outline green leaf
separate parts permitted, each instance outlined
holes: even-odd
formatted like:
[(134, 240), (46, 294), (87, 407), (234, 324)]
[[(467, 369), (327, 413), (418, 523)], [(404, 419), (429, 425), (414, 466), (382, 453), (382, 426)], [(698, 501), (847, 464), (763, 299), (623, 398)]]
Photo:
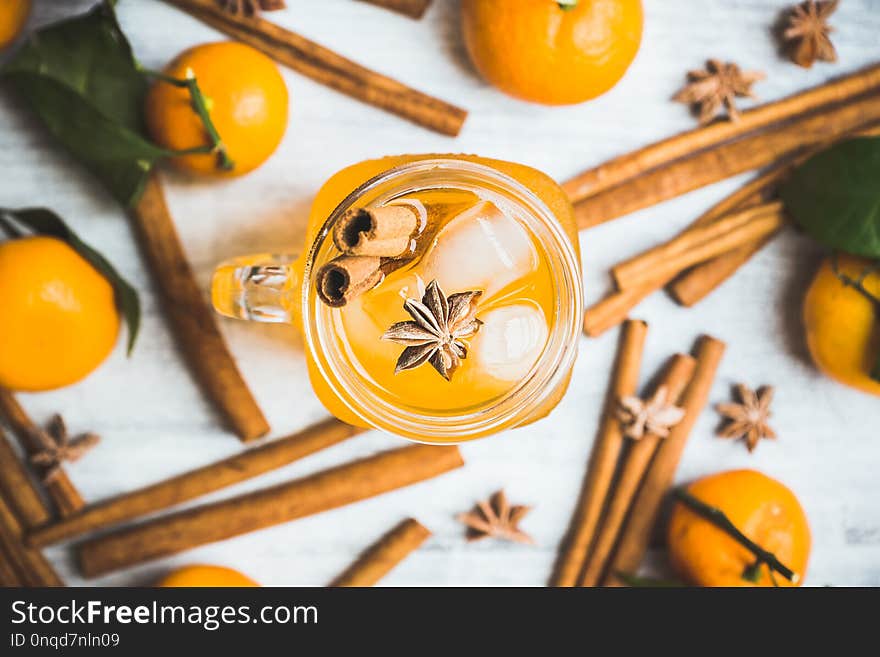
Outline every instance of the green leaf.
[(575, 8), (578, 4), (579, 0), (557, 0), (558, 5), (563, 11), (567, 11)]
[(781, 196), (789, 213), (808, 234), (827, 247), (865, 257), (880, 258), (880, 137), (849, 140), (818, 154), (797, 169), (781, 190)]
[(662, 588), (670, 588), (685, 587), (684, 583), (674, 580), (666, 580), (639, 576), (627, 573), (617, 572), (616, 574), (618, 578), (631, 587)]
[(0, 227), (12, 237), (23, 235), (10, 220), (23, 225), (35, 233), (59, 238), (68, 244), (106, 278), (113, 288), (116, 302), (126, 321), (128, 328), (128, 354), (132, 352), (140, 326), (141, 309), (138, 293), (117, 271), (103, 255), (81, 240), (75, 232), (59, 217), (51, 210), (44, 208), (27, 208), (15, 210), (0, 208)]
[(146, 138), (142, 112), (148, 81), (139, 69), (129, 44), (118, 23), (111, 3), (104, 1), (86, 14), (51, 25), (36, 31), (0, 72), (25, 98), (53, 135), (100, 179), (116, 199), (126, 206), (135, 205), (149, 173), (158, 160), (173, 154), (153, 144)]

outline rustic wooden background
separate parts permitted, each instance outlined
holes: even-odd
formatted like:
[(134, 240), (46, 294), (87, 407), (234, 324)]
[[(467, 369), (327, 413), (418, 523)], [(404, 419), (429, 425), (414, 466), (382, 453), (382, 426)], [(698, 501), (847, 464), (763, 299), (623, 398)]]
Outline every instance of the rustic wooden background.
[[(200, 281), (206, 286), (215, 262), (247, 251), (298, 251), (309, 203), (318, 186), (338, 168), (365, 158), (401, 152), (468, 152), (526, 162), (562, 179), (603, 160), (693, 125), (686, 110), (668, 101), (688, 70), (716, 56), (769, 74), (756, 88), (763, 101), (777, 98), (880, 59), (880, 0), (845, 0), (834, 20), (841, 63), (805, 71), (779, 59), (769, 29), (787, 0), (645, 0), (646, 28), (642, 52), (623, 82), (603, 99), (572, 108), (545, 108), (511, 100), (480, 81), (468, 64), (459, 35), (457, 1), (437, 0), (423, 21), (416, 22), (353, 0), (288, 0), (289, 9), (271, 18), (365, 64), (469, 109), (471, 116), (457, 141), (435, 135), (285, 71), (291, 94), (290, 127), (283, 145), (264, 168), (242, 179), (216, 184), (167, 175), (171, 207)], [(357, 553), (406, 515), (414, 515), (434, 531), (434, 537), (384, 581), (390, 585), (543, 585), (546, 581), (574, 504), (594, 436), (616, 340), (613, 332), (599, 340), (584, 339), (570, 392), (550, 418), (526, 428), (462, 447), (468, 466), (442, 478), (352, 506), (204, 548), (92, 582), (98, 584), (145, 584), (176, 565), (201, 562), (232, 565), (268, 585), (322, 585), (347, 566)], [(706, 411), (695, 430), (677, 476), (682, 481), (729, 468), (756, 468), (785, 482), (800, 496), (810, 520), (815, 546), (806, 582), (811, 585), (880, 585), (880, 448), (878, 400), (821, 378), (806, 356), (799, 319), (801, 299), (819, 253), (809, 241), (789, 232), (698, 308), (686, 311), (658, 294), (637, 310), (651, 325), (644, 372), (651, 374), (673, 351), (686, 350), (703, 331), (727, 340), (729, 349), (711, 399), (725, 400), (734, 381), (778, 386), (773, 424), (781, 437), (749, 454), (743, 445), (713, 437), (717, 414)], [(141, 291), (146, 316), (136, 353), (127, 359), (121, 345), (102, 368), (81, 384), (54, 393), (21, 396), (28, 410), (39, 420), (62, 411), (72, 431), (93, 430), (103, 435), (103, 444), (69, 471), (88, 500), (97, 500), (236, 453), (241, 444), (222, 429), (194, 386), (170, 338), (122, 212), (97, 184), (59, 152), (4, 88), (0, 95), (0, 204), (13, 207), (45, 203), (59, 212), (90, 242), (100, 248)], [(227, 321), (222, 328), (278, 437), (326, 415), (308, 386), (300, 340), (290, 328), (256, 326)], [(666, 238), (742, 181), (731, 181), (581, 234), (588, 302), (599, 298), (609, 286), (607, 270), (612, 263)], [(158, 0), (121, 0), (119, 17), (144, 65), (157, 68), (188, 46), (220, 38), (215, 32)], [(537, 539), (534, 547), (487, 541), (468, 545), (452, 515), (503, 486), (513, 502), (535, 505), (523, 527)], [(398, 438), (373, 432), (217, 496), (259, 487), (400, 444)], [(35, 0), (33, 26), (88, 9), (93, 0)], [(58, 546), (47, 553), (69, 583), (88, 584), (77, 575), (69, 550)], [(661, 551), (649, 560), (662, 569)]]

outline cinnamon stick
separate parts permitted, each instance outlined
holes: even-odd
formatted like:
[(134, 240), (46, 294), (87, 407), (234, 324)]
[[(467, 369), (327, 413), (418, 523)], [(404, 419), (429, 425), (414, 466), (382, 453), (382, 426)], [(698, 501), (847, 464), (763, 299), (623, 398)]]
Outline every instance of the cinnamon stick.
[(4, 495), (8, 503), (23, 526), (29, 529), (43, 524), (49, 521), (51, 517), (50, 511), (28, 473), (15, 450), (4, 432), (0, 429), (0, 494)]
[(248, 442), (269, 433), (269, 425), (246, 384), (219, 330), (214, 313), (210, 309), (196, 280), (170, 215), (159, 178), (155, 174), (148, 179), (141, 199), (132, 214), (132, 220), (147, 261), (164, 302), (164, 307), (180, 351), (203, 390), (218, 412), (240, 439)]
[[(724, 282), (768, 243), (771, 239), (763, 239), (712, 259), (694, 267), (677, 278), (667, 286), (668, 292), (679, 304), (690, 307), (699, 302)], [(762, 177), (765, 191), (775, 190), (783, 179), (787, 177), (795, 167), (828, 145), (824, 145), (789, 163), (778, 166)], [(845, 136), (847, 138), (869, 137), (880, 135), (880, 127), (874, 126)]]
[(27, 585), (25, 583), (13, 566), (14, 555), (8, 553), (2, 543), (2, 539), (0, 539), (0, 587), (22, 587)]
[(643, 209), (738, 174), (758, 169), (783, 159), (793, 157), (818, 144), (827, 143), (851, 132), (873, 124), (880, 120), (880, 89), (841, 105), (831, 105), (810, 113), (799, 113), (789, 120), (748, 133), (738, 134), (733, 138), (700, 150), (693, 148), (692, 133), (686, 133), (682, 141), (687, 147), (686, 154), (654, 168), (642, 170), (641, 174), (586, 197), (574, 206), (579, 228), (585, 229), (638, 210)]
[(836, 104), (845, 103), (876, 90), (880, 85), (880, 63), (783, 99), (756, 107), (741, 113), (738, 121), (723, 120), (682, 133), (648, 146), (632, 153), (618, 157), (584, 172), (564, 183), (563, 187), (573, 202), (577, 203), (641, 176), (647, 171), (663, 168), (680, 159), (691, 157), (699, 151), (710, 150), (755, 132)]
[[(40, 429), (26, 413), (11, 392), (0, 387), (0, 418), (5, 422), (29, 457), (33, 456), (41, 451), (42, 447), (37, 437)], [(85, 505), (85, 501), (68, 476), (63, 467), (59, 466), (52, 478), (44, 482), (47, 493), (54, 504), (60, 516), (68, 516), (82, 509)], [(46, 475), (44, 470), (41, 475)]]
[(552, 586), (571, 587), (576, 585), (589, 551), (591, 542), (610, 488), (624, 440), (619, 422), (613, 417), (618, 398), (636, 393), (643, 351), (648, 327), (646, 323), (638, 320), (628, 320), (623, 326), (602, 420), (580, 497), (577, 504), (567, 536), (564, 540), (552, 580)]
[(23, 540), (24, 524), (16, 514), (9, 503), (13, 498), (4, 490), (0, 496), (0, 555), (8, 560), (6, 570), (14, 573), (14, 579), (23, 586), (65, 586), (62, 581), (39, 551), (25, 546)]
[(331, 583), (329, 587), (366, 587), (373, 586), (412, 552), (416, 550), (432, 533), (412, 517), (400, 523), (362, 554), (357, 561)]
[(319, 297), (326, 305), (336, 308), (344, 306), (352, 300), (377, 286), (385, 277), (380, 267), (381, 259), (377, 257), (367, 256), (339, 256), (320, 268), (316, 277), (316, 286)]
[(221, 9), (213, 0), (165, 0), (216, 29), (263, 52), (277, 61), (318, 82), (367, 103), (437, 132), (450, 136), (458, 136), (467, 115), (465, 110), (413, 89), (397, 81), (362, 66), (302, 36), (257, 16), (234, 15)]
[(332, 233), (334, 245), (345, 255), (397, 258), (410, 251), (412, 237), (418, 227), (419, 220), (412, 207), (404, 205), (387, 205), (376, 208), (354, 208), (345, 213), (334, 227)]
[(591, 337), (597, 337), (614, 326), (618, 325), (626, 319), (630, 311), (642, 300), (653, 292), (662, 287), (662, 283), (654, 281), (650, 283), (615, 292), (606, 297), (587, 309), (584, 318), (584, 333)]
[[(641, 483), (649, 463), (662, 439), (656, 435), (648, 434), (638, 441), (632, 441), (624, 457), (622, 467), (607, 508), (597, 532), (594, 546), (587, 561), (580, 579), (580, 586), (595, 587), (600, 580), (625, 518), (631, 507), (633, 498)], [(679, 354), (673, 357), (664, 376), (657, 384), (657, 388), (666, 387), (668, 403), (677, 405), (694, 372), (696, 361), (690, 356)]]
[(407, 16), (416, 20), (421, 19), (431, 2), (431, 0), (361, 0), (369, 3)]
[[(620, 324), (637, 305), (645, 298), (673, 280), (677, 273), (667, 277), (659, 276), (647, 283), (612, 293), (589, 308), (585, 311), (584, 332), (591, 337), (597, 337), (613, 326)], [(694, 228), (707, 225), (722, 218), (732, 212), (759, 204), (790, 171), (790, 163), (786, 161), (776, 165), (741, 188), (723, 199), (692, 223), (685, 232)], [(742, 250), (754, 248), (767, 242), (771, 238), (766, 238), (751, 245), (744, 246), (730, 253), (738, 253)], [(714, 259), (728, 257), (727, 253)], [(695, 269), (703, 266), (698, 264)]]
[(362, 429), (345, 424), (335, 419), (327, 419), (302, 431), (248, 450), (242, 453), (146, 487), (91, 506), (77, 514), (57, 522), (40, 527), (29, 534), (28, 539), (33, 546), (47, 546), (91, 531), (102, 530), (185, 502), (249, 479), (281, 467), (361, 433)]
[(385, 452), (323, 471), (301, 479), (176, 513), (84, 543), (79, 550), (80, 568), (85, 576), (92, 577), (157, 558), (171, 555), (199, 546), (283, 523), (359, 501), (431, 478), (462, 466), (463, 461), (456, 446), (413, 445)]
[(776, 233), (785, 225), (787, 219), (781, 202), (774, 201), (748, 208), (728, 215), (710, 224), (688, 230), (662, 245), (613, 267), (613, 274), (619, 288), (625, 289), (668, 280), (676, 274), (693, 265)]
[(691, 432), (707, 402), (718, 367), (725, 350), (725, 343), (705, 335), (699, 340), (696, 351), (697, 362), (693, 377), (679, 405), (686, 411), (685, 418), (671, 430), (670, 435), (662, 441), (646, 473), (638, 493), (631, 505), (631, 512), (624, 525), (613, 556), (609, 563), (608, 573), (603, 581), (604, 585), (623, 585), (616, 573), (632, 573), (636, 571), (648, 547), (651, 531), (655, 523), (662, 499), (672, 484), (675, 472)]

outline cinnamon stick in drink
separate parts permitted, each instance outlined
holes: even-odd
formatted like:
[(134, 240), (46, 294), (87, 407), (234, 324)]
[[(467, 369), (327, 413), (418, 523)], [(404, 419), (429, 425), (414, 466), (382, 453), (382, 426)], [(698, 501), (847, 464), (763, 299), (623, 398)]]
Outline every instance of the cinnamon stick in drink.
[(467, 115), (466, 111), (448, 103), (415, 90), (397, 81), (362, 66), (302, 36), (258, 16), (234, 15), (221, 9), (214, 0), (165, 0), (216, 29), (263, 52), (277, 61), (322, 84), (427, 128), (449, 136), (458, 136)]
[[(37, 437), (41, 430), (25, 412), (12, 393), (0, 387), (0, 418), (5, 422), (29, 457), (33, 456), (41, 451), (43, 447)], [(85, 506), (85, 502), (63, 468), (59, 465), (57, 471), (44, 485), (49, 496), (61, 516), (67, 516), (77, 512)], [(45, 471), (40, 474), (46, 475)]]
[[(742, 112), (738, 121), (720, 121), (685, 132), (609, 161), (574, 177), (562, 185), (573, 202), (577, 203), (642, 176), (645, 172), (666, 167), (678, 160), (688, 158), (699, 152), (714, 149), (745, 136), (834, 105), (846, 103), (880, 89), (880, 63), (786, 98)], [(781, 157), (778, 152), (771, 152), (764, 155), (777, 160)]]
[(790, 120), (746, 134), (702, 150), (690, 150), (688, 155), (672, 160), (656, 168), (645, 170), (639, 175), (588, 197), (576, 204), (575, 211), (579, 228), (584, 229), (662, 202), (738, 174), (758, 169), (783, 159), (794, 157), (819, 144), (823, 144), (880, 121), (880, 87), (864, 96), (856, 98), (841, 105), (829, 105), (812, 113), (795, 115)]
[(697, 362), (693, 377), (679, 405), (686, 411), (685, 418), (671, 430), (670, 435), (662, 441), (646, 473), (638, 492), (631, 506), (631, 512), (623, 527), (603, 584), (616, 586), (623, 584), (616, 573), (634, 573), (639, 566), (648, 547), (651, 531), (654, 527), (663, 497), (671, 487), (677, 467), (691, 432), (708, 400), (718, 367), (725, 350), (725, 343), (706, 335), (699, 340), (696, 351)]
[(332, 235), (334, 244), (343, 254), (351, 256), (364, 256), (398, 258), (409, 252), (413, 236), (419, 227), (419, 219), (413, 208), (407, 205), (388, 205), (376, 208), (354, 208), (345, 213), (333, 228)]
[(147, 181), (142, 197), (131, 216), (140, 244), (164, 303), (164, 309), (176, 338), (179, 349), (206, 395), (229, 426), (242, 441), (251, 441), (269, 433), (269, 425), (242, 376), (219, 330), (215, 315), (208, 305), (201, 288), (196, 280), (170, 215), (158, 175), (154, 173)]
[(248, 450), (231, 457), (146, 487), (91, 506), (75, 515), (38, 528), (27, 536), (31, 545), (45, 546), (93, 531), (99, 530), (174, 506), (279, 468), (359, 434), (364, 431), (331, 418), (291, 435)]
[(372, 586), (378, 582), (412, 552), (416, 550), (432, 533), (412, 517), (399, 524), (363, 553), (354, 564), (328, 585), (332, 587), (365, 587)]
[[(659, 444), (663, 439), (654, 434), (649, 434), (637, 441), (631, 442), (624, 456), (620, 474), (611, 496), (608, 507), (597, 532), (595, 543), (580, 579), (580, 586), (593, 587), (600, 581), (623, 523), (647, 468)], [(667, 400), (669, 404), (677, 405), (694, 372), (696, 361), (690, 356), (678, 354), (672, 360), (664, 376), (657, 384), (657, 389), (664, 387), (667, 391)]]
[(613, 272), (616, 282), (621, 289), (637, 287), (661, 280), (670, 280), (674, 275), (695, 264), (772, 235), (782, 229), (787, 221), (781, 202), (773, 201), (730, 214), (710, 224), (686, 231), (668, 242), (614, 267)]
[(294, 520), (366, 499), (437, 476), (462, 466), (463, 462), (457, 446), (414, 445), (385, 452), (326, 470), (304, 478), (169, 515), (86, 542), (79, 547), (79, 563), (84, 576), (92, 577), (161, 557), (172, 555), (192, 548)]
[(599, 432), (593, 451), (581, 494), (567, 535), (563, 542), (551, 585), (562, 587), (576, 586), (591, 545), (596, 527), (610, 489), (624, 440), (619, 422), (615, 418), (614, 413), (618, 398), (635, 394), (638, 383), (643, 351), (648, 328), (647, 323), (637, 320), (629, 320), (623, 325), (614, 368)]

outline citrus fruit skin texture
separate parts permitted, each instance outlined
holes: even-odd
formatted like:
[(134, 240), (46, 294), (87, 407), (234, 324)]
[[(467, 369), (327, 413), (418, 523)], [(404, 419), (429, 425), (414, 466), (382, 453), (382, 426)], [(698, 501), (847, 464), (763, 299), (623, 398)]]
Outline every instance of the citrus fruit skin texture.
[(610, 90), (622, 78), (639, 50), (643, 26), (642, 0), (580, 0), (575, 8), (563, 11), (555, 0), (463, 0), (461, 6), (464, 41), (474, 66), (487, 81), (506, 93), (520, 99), (550, 105), (577, 104), (596, 97)]
[(10, 45), (16, 39), (23, 29), (27, 21), (31, 8), (31, 0), (2, 0), (0, 3), (0, 50), (4, 49)]
[(156, 586), (165, 588), (170, 587), (259, 587), (258, 583), (239, 572), (229, 568), (209, 565), (193, 565), (180, 568), (170, 573), (157, 583)]
[(36, 236), (0, 243), (0, 298), (3, 308), (0, 321), (0, 386), (17, 391), (41, 391), (59, 388), (79, 381), (98, 367), (112, 351), (117, 339), (120, 321), (114, 300), (114, 291), (109, 282), (70, 246), (57, 238)]
[[(803, 317), (807, 344), (812, 357), (818, 368), (828, 376), (843, 384), (880, 397), (880, 382), (873, 380), (869, 375), (880, 354), (880, 310), (861, 292), (843, 283), (834, 271), (832, 258), (828, 257), (822, 262), (806, 295), (803, 308)], [(872, 263), (868, 260), (841, 254), (837, 259), (838, 271), (851, 279), (858, 280)], [(880, 270), (864, 278), (863, 285), (869, 293), (880, 299)]]
[[(166, 74), (178, 79), (186, 78), (189, 70), (195, 75), (199, 88), (206, 98), (211, 119), (235, 167), (229, 171), (221, 169), (217, 154), (188, 155), (171, 159), (175, 165), (186, 171), (215, 176), (241, 176), (257, 168), (271, 156), (282, 141), (288, 122), (288, 91), (282, 75), (272, 60), (250, 46), (235, 42), (218, 42), (196, 46), (184, 52), (172, 61), (165, 70)], [(173, 150), (183, 150), (209, 145), (210, 139), (199, 116), (193, 107), (189, 90), (158, 80), (153, 83), (145, 102), (145, 119), (152, 138), (160, 145)]]
[[(774, 576), (779, 586), (795, 586), (803, 582), (811, 547), (811, 536), (806, 516), (795, 495), (781, 483), (761, 473), (751, 470), (735, 470), (708, 476), (693, 483), (687, 489), (692, 496), (709, 505), (721, 509), (738, 529), (759, 546), (775, 555), (781, 563), (799, 575), (796, 585), (775, 572)], [(774, 586), (766, 566), (762, 566), (758, 583), (743, 580), (743, 572), (756, 561), (754, 555), (726, 532), (700, 516), (680, 502), (676, 502), (669, 521), (667, 539), (670, 561), (679, 576), (688, 584), (699, 586)]]

